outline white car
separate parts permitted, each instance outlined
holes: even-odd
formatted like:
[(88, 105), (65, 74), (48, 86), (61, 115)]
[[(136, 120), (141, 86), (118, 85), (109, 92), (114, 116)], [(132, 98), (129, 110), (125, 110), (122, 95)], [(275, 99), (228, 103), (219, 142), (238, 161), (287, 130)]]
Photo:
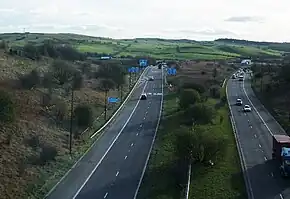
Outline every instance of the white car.
[(151, 76), (147, 79), (150, 81), (154, 81), (154, 77), (152, 76)]
[(147, 98), (147, 94), (145, 93), (143, 93), (140, 98), (140, 100), (146, 100)]
[(249, 105), (245, 105), (243, 110), (245, 111), (243, 112), (251, 112), (251, 107)]
[(236, 101), (236, 105), (241, 106), (243, 103), (241, 99), (239, 97)]

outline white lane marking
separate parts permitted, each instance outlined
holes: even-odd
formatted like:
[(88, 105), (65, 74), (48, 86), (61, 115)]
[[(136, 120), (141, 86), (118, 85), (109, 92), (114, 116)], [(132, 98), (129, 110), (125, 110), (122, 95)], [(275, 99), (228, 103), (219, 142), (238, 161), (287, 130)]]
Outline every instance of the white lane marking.
[(264, 155), (264, 160), (267, 161), (267, 159)]
[[(93, 174), (102, 162), (105, 157), (119, 137), (129, 122), (135, 111), (138, 106), (138, 105), (140, 101), (141, 100), (138, 100), (133, 110), (125, 123), (113, 141), (102, 157), (86, 179), (84, 183), (81, 186), (73, 197), (73, 199), (75, 199), (86, 184), (89, 180)], [(147, 81), (146, 84), (145, 84), (143, 89), (141, 93), (143, 93), (147, 85)]]
[(257, 138), (257, 136), (258, 135), (254, 134), (254, 137)]
[(103, 198), (106, 198), (108, 194), (108, 191), (104, 196)]
[(251, 128), (253, 128), (251, 124), (250, 127)]
[(136, 133), (136, 136), (140, 135), (138, 134), (140, 133)]
[(283, 199), (283, 195), (281, 194), (279, 194), (280, 198)]
[(145, 114), (146, 116), (148, 113), (148, 111), (146, 111)]
[[(231, 105), (229, 98), (228, 90), (228, 86), (226, 86), (226, 94), (227, 98), (228, 106), (230, 110), (230, 117), (233, 130), (235, 139), (236, 141), (238, 151), (240, 159), (241, 159), (241, 165), (243, 172), (244, 170), (244, 174), (243, 176), (245, 181), (247, 192), (248, 198), (250, 199), (254, 199), (254, 196), (250, 179), (248, 172), (246, 168), (245, 158), (244, 155), (243, 150), (241, 146), (241, 142), (240, 142), (238, 134), (238, 130), (236, 127), (235, 120), (233, 116), (233, 113)], [(256, 138), (256, 135), (255, 136)]]
[(119, 171), (118, 170), (115, 176), (117, 177), (119, 175)]
[[(95, 145), (97, 142), (101, 137), (101, 136), (97, 138), (94, 143), (90, 145), (90, 146), (83, 154), (74, 164), (62, 177), (49, 191), (45, 196), (45, 198), (49, 196), (55, 189), (68, 175), (72, 170), (72, 169), (76, 167), (77, 165), (87, 154)], [(140, 82), (144, 75), (146, 71), (151, 69), (147, 67), (142, 73), (139, 78), (135, 85), (130, 92), (124, 101), (121, 105), (111, 117), (111, 119), (107, 121), (107, 123), (103, 125), (103, 127), (96, 132), (94, 133), (97, 134), (98, 134), (106, 124), (108, 124), (113, 117), (118, 114), (119, 108), (121, 111), (121, 109), (125, 104), (132, 94), (135, 89), (140, 87), (139, 85), (138, 87), (138, 82)], [(94, 135), (91, 136), (91, 137), (92, 138)]]
[(126, 155), (124, 159), (126, 160), (128, 156)]
[(146, 118), (147, 117), (142, 118), (145, 120)]
[(259, 143), (259, 147), (261, 148), (262, 147)]
[[(163, 97), (165, 96), (161, 95), (160, 108), (158, 119), (158, 120), (155, 131), (154, 135), (149, 151), (144, 167), (138, 184), (136, 191), (134, 195), (134, 198), (132, 199), (136, 199), (144, 176), (148, 163), (153, 147), (156, 137), (156, 136), (159, 126), (162, 113)], [(161, 92), (164, 93), (163, 88), (163, 70), (162, 68), (161, 75)]]
[(273, 133), (268, 126), (264, 120), (261, 116), (260, 114), (250, 99), (245, 89), (245, 87), (244, 80), (242, 84), (243, 90), (248, 100), (252, 106), (259, 117), (260, 119), (263, 123), (271, 135), (273, 136)]
[(273, 172), (270, 173), (271, 177), (275, 176), (274, 175)]
[(135, 143), (131, 143), (131, 148), (134, 144)]
[(142, 124), (140, 124), (141, 129), (142, 128)]

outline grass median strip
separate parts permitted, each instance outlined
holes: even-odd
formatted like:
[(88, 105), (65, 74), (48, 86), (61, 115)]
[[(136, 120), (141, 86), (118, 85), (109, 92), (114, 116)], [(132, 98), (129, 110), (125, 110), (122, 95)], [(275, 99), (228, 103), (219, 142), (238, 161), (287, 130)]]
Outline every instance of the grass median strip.
[[(178, 113), (178, 95), (173, 93), (164, 96), (164, 110), (163, 115), (149, 163), (144, 177), (138, 197), (138, 199), (143, 199), (147, 198), (154, 199), (169, 199), (184, 198), (184, 184), (180, 184), (177, 179), (180, 174), (177, 170), (175, 165), (178, 158), (175, 152), (176, 137), (179, 131), (180, 125), (180, 116)], [(216, 164), (213, 166), (198, 166), (194, 164), (192, 167), (192, 171), (190, 191), (190, 198), (195, 199), (210, 199), (214, 198), (227, 199), (238, 199), (247, 198), (240, 166), (240, 162), (236, 147), (231, 125), (228, 116), (228, 107), (225, 105), (218, 108), (216, 117), (213, 122), (213, 125), (219, 125), (227, 139), (228, 143), (225, 154), (217, 158)], [(210, 106), (214, 106), (218, 104), (217, 100), (209, 98), (205, 103)]]

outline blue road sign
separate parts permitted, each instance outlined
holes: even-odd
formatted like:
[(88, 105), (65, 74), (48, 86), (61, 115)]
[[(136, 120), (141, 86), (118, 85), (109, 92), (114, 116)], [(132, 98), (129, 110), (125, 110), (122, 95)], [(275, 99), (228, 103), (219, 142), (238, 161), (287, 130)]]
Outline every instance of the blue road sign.
[(140, 59), (139, 62), (139, 66), (142, 67), (146, 67), (148, 64), (148, 60), (144, 59)]
[(139, 68), (137, 67), (130, 67), (129, 69), (128, 67), (128, 72), (131, 73), (138, 73), (139, 72)]
[(114, 103), (119, 102), (119, 98), (112, 97), (108, 97), (108, 102), (110, 103)]
[(170, 75), (176, 75), (177, 70), (175, 69), (177, 68), (167, 68), (167, 74)]

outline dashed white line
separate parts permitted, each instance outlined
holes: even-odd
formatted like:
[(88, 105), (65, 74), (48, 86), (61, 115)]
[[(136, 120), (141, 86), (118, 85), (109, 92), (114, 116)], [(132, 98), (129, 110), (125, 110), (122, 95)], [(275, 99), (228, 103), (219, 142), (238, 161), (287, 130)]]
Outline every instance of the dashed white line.
[(258, 135), (254, 134), (254, 137), (257, 138), (257, 136)]
[(104, 196), (103, 198), (106, 198), (108, 194), (108, 191)]
[(119, 174), (119, 171), (117, 171), (116, 176), (116, 178)]
[(131, 143), (131, 148), (134, 144), (135, 143)]
[(259, 143), (259, 147), (261, 148), (262, 147)]
[(250, 128), (253, 128), (251, 124)]
[(140, 127), (142, 127), (142, 124), (140, 124)]
[(136, 136), (140, 135), (138, 134), (140, 133), (136, 133)]
[(264, 160), (267, 161), (267, 159), (264, 155)]
[(146, 118), (147, 117), (142, 118), (145, 120)]
[(128, 156), (127, 155), (123, 158), (126, 160)]
[(280, 198), (283, 199), (283, 195), (281, 194), (279, 194)]

